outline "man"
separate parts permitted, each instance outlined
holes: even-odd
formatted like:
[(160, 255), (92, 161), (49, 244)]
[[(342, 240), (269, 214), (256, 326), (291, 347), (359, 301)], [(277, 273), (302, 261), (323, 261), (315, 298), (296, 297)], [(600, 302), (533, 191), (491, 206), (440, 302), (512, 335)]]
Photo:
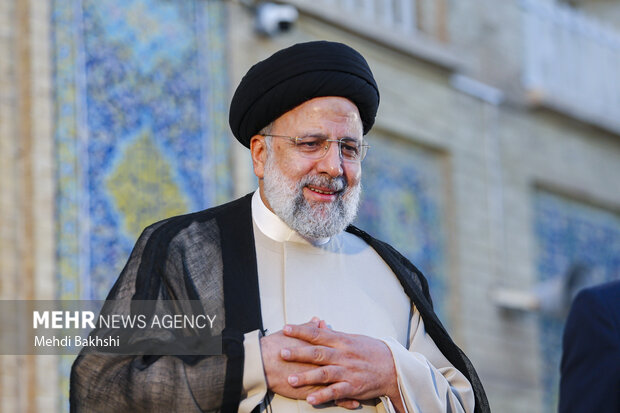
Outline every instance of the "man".
[(355, 409), (371, 412), (489, 411), (484, 391), (470, 362), (452, 341), (432, 310), (427, 282), (419, 271), (393, 248), (350, 225), (359, 202), (362, 161), (368, 147), (362, 137), (372, 128), (379, 101), (378, 88), (366, 61), (359, 53), (342, 43), (310, 42), (286, 48), (252, 67), (238, 86), (231, 103), (230, 124), (235, 137), (251, 151), (254, 171), (260, 182), (258, 191), (232, 203), (155, 224), (145, 230), (108, 298), (122, 300), (177, 298), (201, 300), (207, 312), (224, 306), (223, 355), (197, 358), (170, 357), (123, 357), (80, 355), (72, 368), (71, 406), (73, 411), (239, 411), (311, 412), (318, 407), (327, 411)]
[(561, 370), (559, 413), (579, 412), (616, 413), (620, 411), (620, 280), (582, 290), (575, 298), (564, 331)]

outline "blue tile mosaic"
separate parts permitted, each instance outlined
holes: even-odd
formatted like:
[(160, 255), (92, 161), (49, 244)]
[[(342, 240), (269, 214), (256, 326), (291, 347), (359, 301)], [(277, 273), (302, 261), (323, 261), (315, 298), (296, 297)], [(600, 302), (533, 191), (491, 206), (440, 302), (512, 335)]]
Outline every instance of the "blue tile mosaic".
[[(220, 1), (105, 0), (57, 1), (53, 5), (55, 61), (56, 132), (58, 172), (59, 257), (66, 262), (59, 274), (62, 297), (103, 298), (126, 259), (136, 237), (145, 225), (170, 215), (205, 208), (229, 197), (231, 183), (227, 173), (226, 86), (224, 7)], [(77, 275), (80, 280), (71, 287), (63, 282)]]
[[(104, 299), (126, 261), (137, 236), (144, 226), (168, 216), (206, 208), (231, 197), (231, 185), (228, 160), (227, 102), (226, 27), (225, 6), (221, 0), (177, 0), (53, 0), (52, 7), (56, 163), (57, 167), (57, 227), (58, 297), (62, 299)], [(62, 386), (66, 393), (69, 362), (61, 362)]]

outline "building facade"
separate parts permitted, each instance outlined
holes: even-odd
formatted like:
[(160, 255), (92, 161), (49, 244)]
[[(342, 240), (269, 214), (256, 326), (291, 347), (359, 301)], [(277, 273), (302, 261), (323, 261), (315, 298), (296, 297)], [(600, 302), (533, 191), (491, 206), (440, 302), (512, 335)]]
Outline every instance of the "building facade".
[[(358, 224), (396, 246), (428, 275), (436, 308), (448, 329), (475, 365), (486, 388), (493, 412), (547, 412), (555, 410), (563, 316), (561, 305), (548, 309), (556, 298), (550, 286), (562, 284), (574, 266), (586, 268), (590, 283), (620, 278), (620, 73), (620, 6), (613, 1), (433, 0), (292, 0), (277, 3), (296, 7), (299, 15), (290, 28), (267, 37), (256, 32), (257, 1), (72, 0), (33, 1), (9, 0), (0, 2), (0, 299), (102, 299), (117, 275), (142, 227), (166, 216), (212, 206), (256, 189), (248, 151), (233, 139), (227, 127), (227, 106), (235, 86), (253, 63), (292, 43), (321, 39), (347, 42), (368, 59), (382, 94), (376, 125), (367, 138), (371, 147), (364, 163), (364, 194)], [(1, 355), (0, 410), (10, 412), (66, 410), (70, 358)]]

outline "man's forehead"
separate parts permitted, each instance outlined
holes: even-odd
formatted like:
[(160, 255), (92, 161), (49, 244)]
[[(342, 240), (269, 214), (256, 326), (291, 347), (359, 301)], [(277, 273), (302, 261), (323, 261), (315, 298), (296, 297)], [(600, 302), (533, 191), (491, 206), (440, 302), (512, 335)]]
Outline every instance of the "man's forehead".
[(347, 98), (335, 96), (326, 96), (324, 97), (318, 97), (309, 100), (300, 105), (306, 107), (310, 110), (319, 113), (329, 111), (340, 114), (353, 117), (359, 120), (359, 110), (353, 102)]
[(327, 132), (327, 128), (347, 129), (347, 134), (362, 135), (363, 127), (361, 118), (357, 106), (348, 99), (340, 97), (318, 97), (307, 101), (282, 115), (274, 121), (274, 126), (279, 127), (289, 127), (294, 126), (300, 128), (305, 128), (304, 132), (314, 134), (322, 134)]

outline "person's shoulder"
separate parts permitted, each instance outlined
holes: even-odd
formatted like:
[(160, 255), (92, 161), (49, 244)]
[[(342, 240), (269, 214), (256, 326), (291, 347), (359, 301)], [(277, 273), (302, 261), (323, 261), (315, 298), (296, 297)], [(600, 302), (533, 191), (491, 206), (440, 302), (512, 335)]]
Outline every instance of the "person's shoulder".
[(423, 293), (432, 306), (432, 302), (427, 281), (423, 273), (406, 257), (390, 244), (375, 237), (363, 230), (353, 225), (349, 225), (345, 231), (362, 239), (375, 250), (390, 267), (401, 281), (407, 283), (405, 278), (409, 278)]
[(577, 295), (574, 302), (576, 306), (590, 306), (596, 304), (607, 306), (620, 308), (620, 280), (613, 281), (601, 284), (581, 290)]
[(576, 329), (588, 328), (590, 330), (597, 330), (599, 325), (607, 325), (610, 323), (617, 325), (620, 329), (620, 280), (606, 283), (583, 289), (577, 295), (573, 301), (567, 320), (565, 330), (567, 334)]
[(142, 239), (164, 238), (169, 241), (176, 237), (180, 234), (189, 232), (202, 231), (209, 227), (214, 228), (218, 219), (227, 215), (239, 213), (241, 211), (249, 210), (250, 206), (251, 193), (246, 196), (218, 205), (200, 211), (169, 217), (151, 224), (144, 229), (140, 237)]
[(354, 225), (349, 225), (345, 230), (346, 233), (354, 235), (358, 238), (362, 239), (368, 244), (372, 245), (373, 244), (379, 244), (386, 247), (392, 249), (394, 252), (399, 253), (391, 245), (386, 242), (374, 237), (365, 231)]
[(346, 229), (346, 232), (355, 236), (363, 240), (372, 247), (384, 258), (389, 257), (408, 267), (413, 267), (418, 273), (419, 271), (409, 260), (390, 244), (371, 235), (365, 231), (353, 225), (349, 225)]
[(620, 297), (620, 279), (601, 284), (586, 289), (582, 292), (588, 292), (595, 295), (603, 297)]

